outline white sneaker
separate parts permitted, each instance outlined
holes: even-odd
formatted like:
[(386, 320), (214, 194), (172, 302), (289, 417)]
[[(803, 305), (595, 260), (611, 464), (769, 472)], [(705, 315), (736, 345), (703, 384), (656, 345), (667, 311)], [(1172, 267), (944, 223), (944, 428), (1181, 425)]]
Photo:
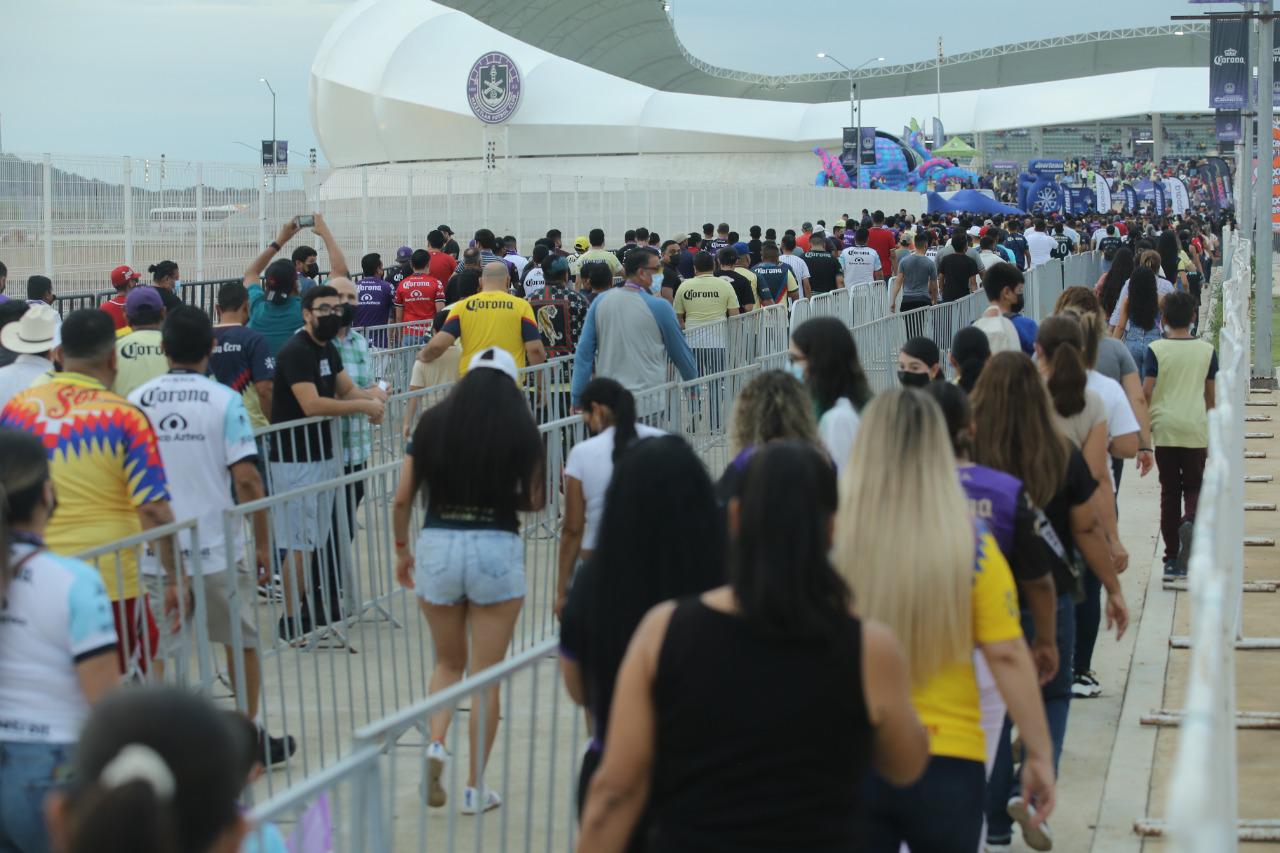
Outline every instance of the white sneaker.
[(1012, 843), (991, 843), (989, 842), (984, 845), (984, 853), (1012, 853)]
[(459, 807), (460, 814), (474, 815), (482, 811), (486, 812), (501, 807), (501, 799), (497, 793), (491, 789), (484, 789), (483, 804), (480, 808), (480, 791), (472, 787), (465, 787), (463, 794), (462, 802)]
[(1026, 844), (1034, 850), (1041, 851), (1051, 851), (1053, 846), (1052, 834), (1046, 821), (1035, 827), (1031, 827), (1031, 821), (1035, 815), (1034, 806), (1026, 802), (1020, 797), (1013, 797), (1008, 801), (1007, 812), (1012, 819), (1018, 823), (1022, 830), (1023, 838)]
[(444, 806), (447, 801), (447, 793), (442, 783), (442, 779), (449, 756), (442, 743), (433, 740), (426, 751), (427, 767), (427, 802), (429, 806), (438, 808)]
[(1075, 676), (1072, 688), (1072, 694), (1073, 698), (1095, 698), (1101, 695), (1101, 687), (1096, 677), (1092, 671)]

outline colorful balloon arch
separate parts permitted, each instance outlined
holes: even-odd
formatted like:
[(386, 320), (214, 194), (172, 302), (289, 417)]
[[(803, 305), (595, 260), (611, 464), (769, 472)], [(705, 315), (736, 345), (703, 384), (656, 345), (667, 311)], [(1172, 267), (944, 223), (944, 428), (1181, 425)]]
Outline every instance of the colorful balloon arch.
[[(967, 187), (977, 187), (977, 176), (971, 171), (957, 166), (947, 158), (933, 156), (926, 146), (923, 134), (914, 118), (904, 140), (883, 131), (877, 131), (875, 143), (876, 163), (859, 169), (860, 184), (865, 189), (874, 178), (881, 189), (925, 191), (930, 183), (958, 182)], [(822, 169), (815, 178), (815, 185), (853, 188), (853, 183), (839, 159), (820, 147), (816, 147), (812, 150), (822, 162)]]

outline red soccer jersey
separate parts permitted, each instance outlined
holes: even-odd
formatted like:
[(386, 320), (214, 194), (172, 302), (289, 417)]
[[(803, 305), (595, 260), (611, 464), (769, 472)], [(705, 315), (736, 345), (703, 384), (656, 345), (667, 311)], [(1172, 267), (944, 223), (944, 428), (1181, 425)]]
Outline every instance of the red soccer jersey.
[(458, 262), (450, 255), (442, 251), (432, 251), (430, 255), (427, 271), (427, 275), (441, 282), (448, 282), (456, 270)]
[(128, 325), (128, 322), (124, 312), (124, 294), (122, 293), (104, 302), (100, 305), (100, 309), (109, 314), (112, 318), (116, 329), (121, 329)]
[(394, 305), (403, 309), (402, 322), (432, 321), (435, 315), (437, 302), (443, 303), (445, 298), (445, 288), (443, 282), (427, 273), (416, 273), (401, 281), (395, 293)]

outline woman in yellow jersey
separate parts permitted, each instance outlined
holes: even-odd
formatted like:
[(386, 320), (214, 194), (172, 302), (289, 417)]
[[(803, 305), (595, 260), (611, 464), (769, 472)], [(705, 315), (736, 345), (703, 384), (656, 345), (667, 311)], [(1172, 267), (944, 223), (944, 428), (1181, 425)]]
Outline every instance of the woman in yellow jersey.
[(865, 409), (843, 486), (835, 540), (836, 566), (853, 588), (860, 617), (887, 623), (904, 646), (911, 667), (913, 705), (929, 732), (931, 761), (922, 779), (907, 788), (895, 788), (876, 776), (868, 782), (868, 851), (893, 853), (904, 841), (914, 853), (973, 853), (979, 846), (985, 803), (985, 750), (972, 650), (981, 650), (1026, 745), (1022, 794), (1043, 820), (1053, 808), (1054, 790), (1051, 743), (1033, 663), (1023, 637), (1012, 573), (991, 534), (971, 519), (968, 504), (954, 471), (955, 461), (943, 415), (937, 404), (921, 391), (904, 390), (881, 394)]

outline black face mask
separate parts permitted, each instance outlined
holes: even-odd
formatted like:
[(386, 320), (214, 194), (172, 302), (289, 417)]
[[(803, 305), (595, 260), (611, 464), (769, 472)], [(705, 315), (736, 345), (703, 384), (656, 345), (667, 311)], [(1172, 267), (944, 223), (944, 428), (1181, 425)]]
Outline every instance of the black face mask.
[(326, 343), (334, 339), (342, 328), (343, 322), (343, 315), (340, 313), (317, 317), (313, 331), (313, 335), (320, 343)]
[(930, 382), (930, 377), (928, 373), (918, 373), (899, 370), (898, 377), (901, 385), (908, 388), (922, 388)]
[(1011, 307), (1011, 312), (1016, 314), (1022, 312), (1025, 306), (1025, 300), (1024, 295), (1018, 295), (1017, 300)]
[(354, 321), (356, 310), (354, 305), (350, 303), (344, 303), (341, 307), (341, 328), (350, 327)]
[(318, 263), (312, 263), (307, 267), (306, 272), (307, 277), (314, 279), (318, 278), (320, 274), (320, 269)]

